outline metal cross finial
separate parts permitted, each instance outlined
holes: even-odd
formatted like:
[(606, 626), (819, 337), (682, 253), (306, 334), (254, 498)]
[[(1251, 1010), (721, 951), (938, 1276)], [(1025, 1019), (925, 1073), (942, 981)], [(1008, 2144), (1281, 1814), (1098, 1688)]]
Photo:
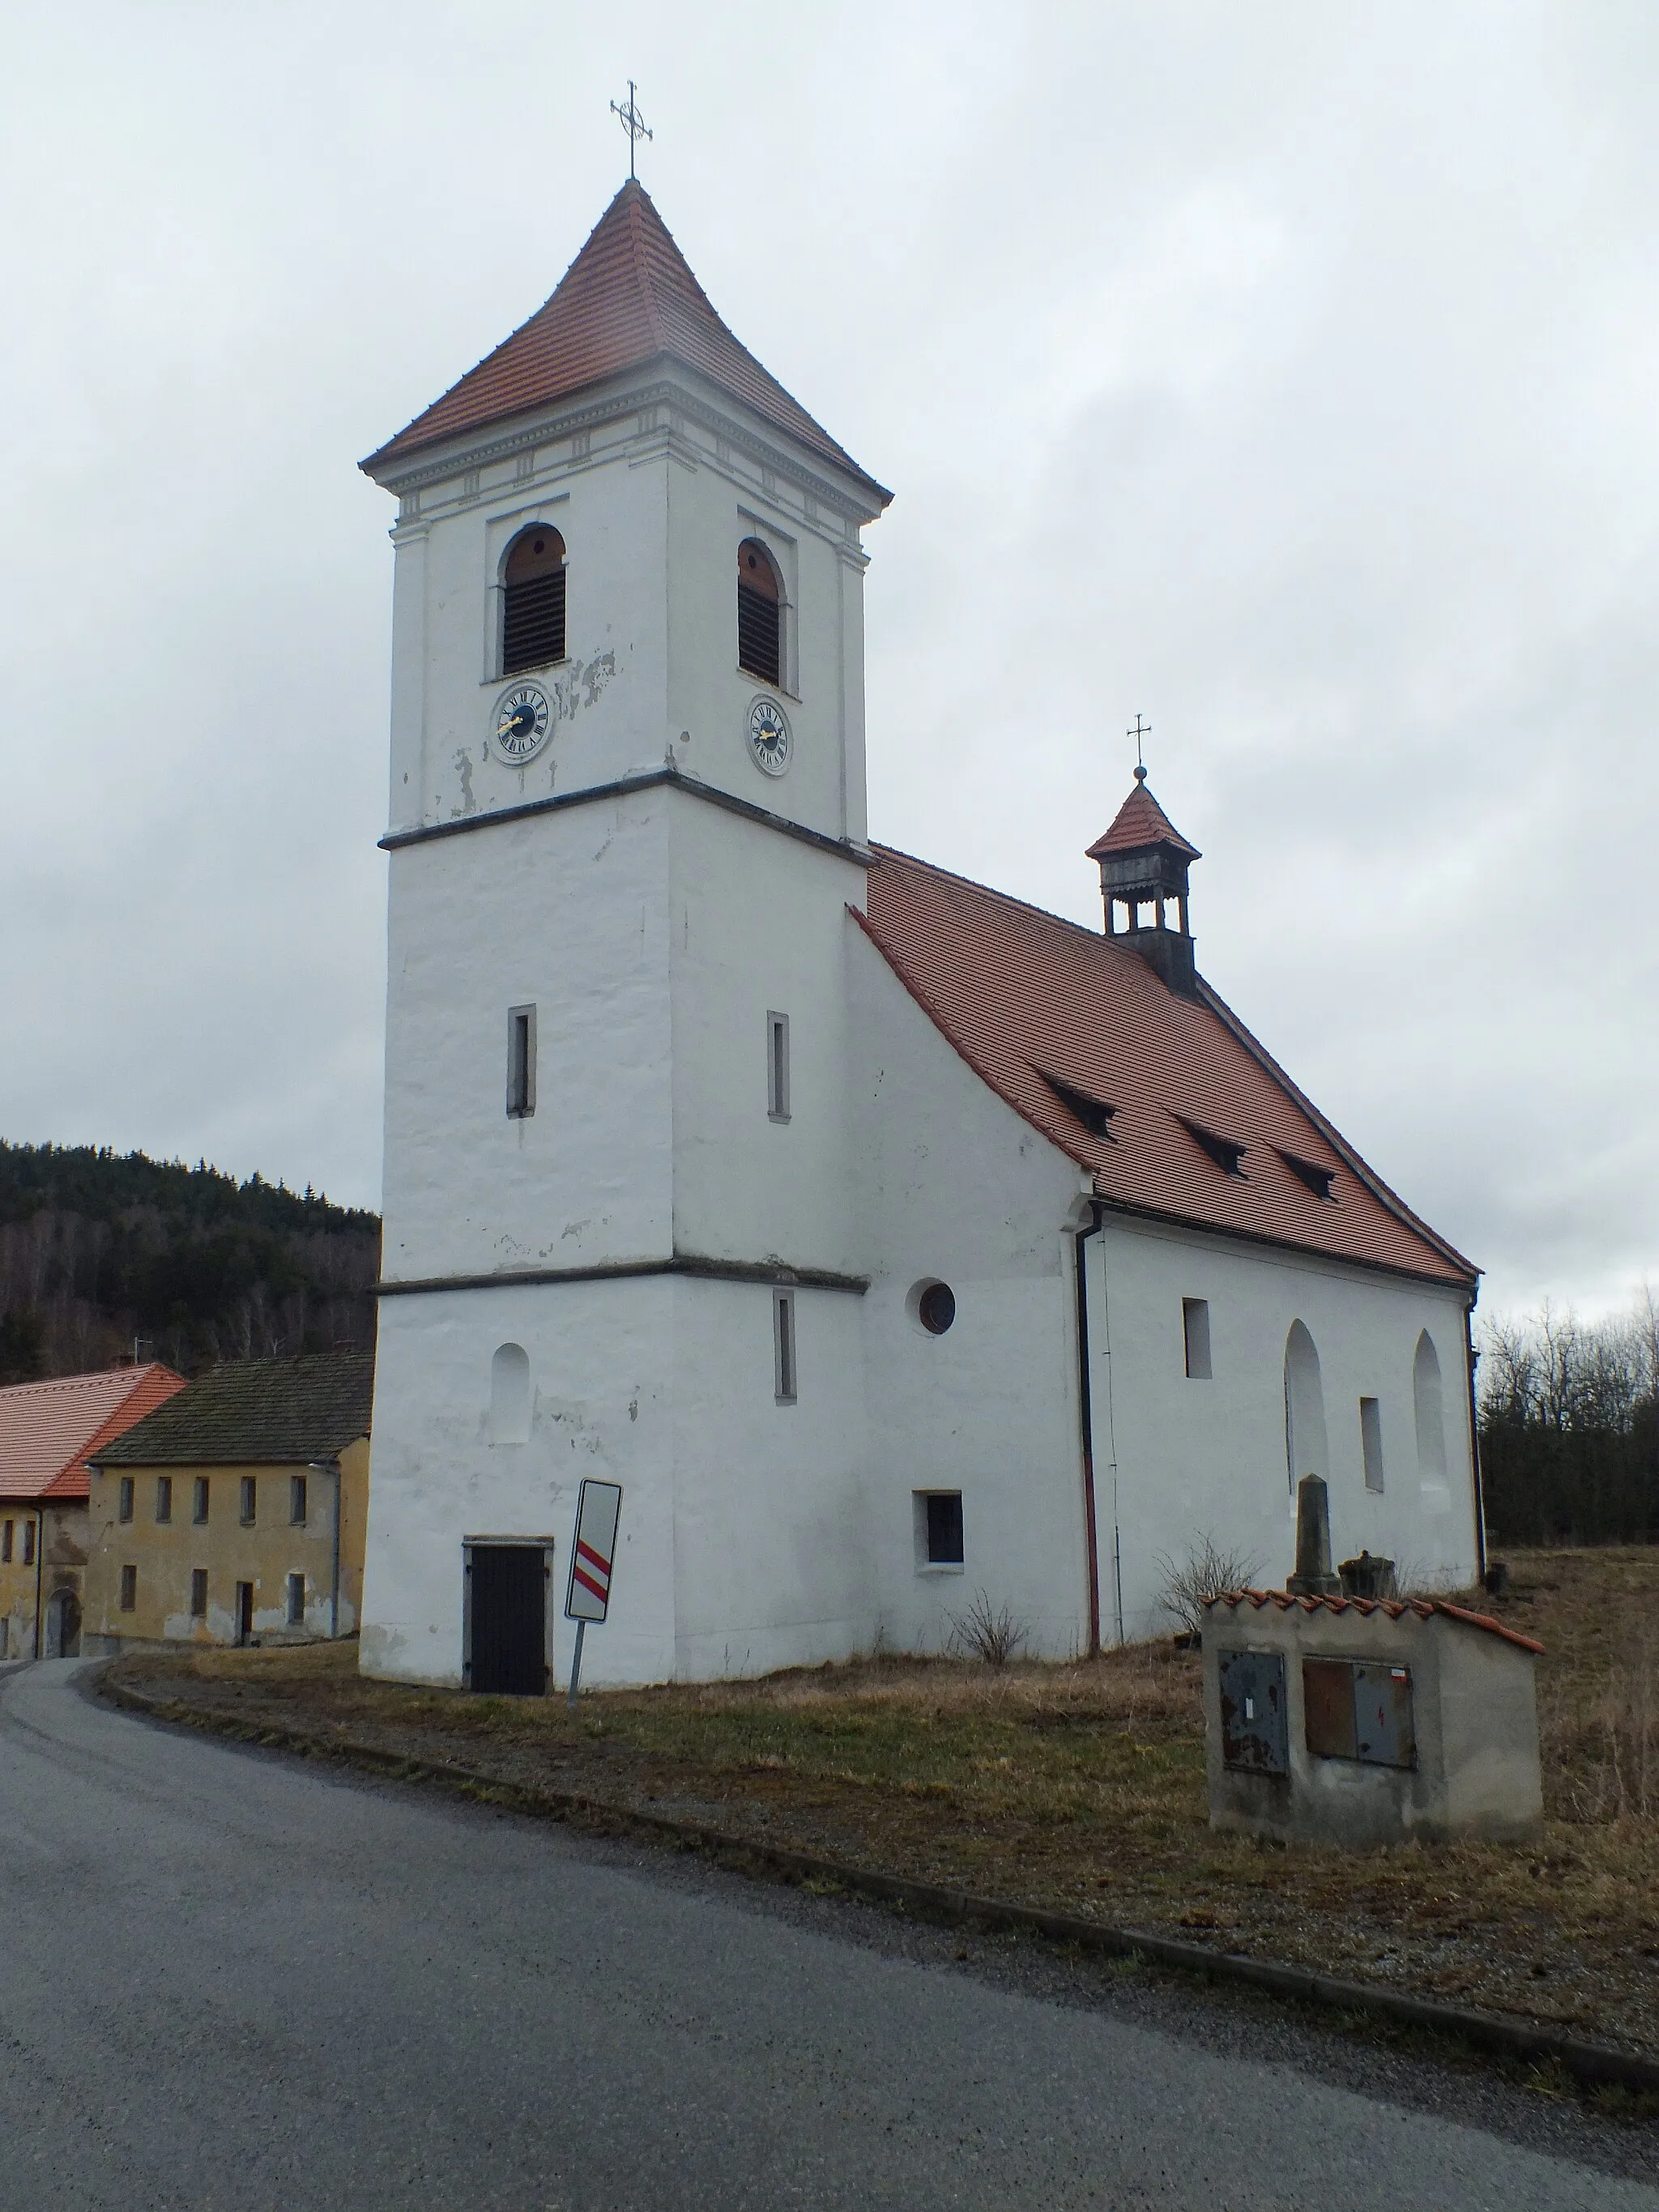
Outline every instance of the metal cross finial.
[(635, 81), (629, 80), (627, 104), (610, 103), (611, 112), (617, 114), (629, 136), (630, 143), (629, 180), (635, 180), (635, 151), (639, 138), (651, 139), (654, 134), (647, 126), (635, 102)]
[(1137, 747), (1137, 765), (1134, 772), (1135, 781), (1145, 783), (1147, 771), (1144, 763), (1142, 742), (1146, 735), (1151, 734), (1152, 726), (1145, 723), (1138, 711), (1135, 725), (1125, 733), (1135, 738)]

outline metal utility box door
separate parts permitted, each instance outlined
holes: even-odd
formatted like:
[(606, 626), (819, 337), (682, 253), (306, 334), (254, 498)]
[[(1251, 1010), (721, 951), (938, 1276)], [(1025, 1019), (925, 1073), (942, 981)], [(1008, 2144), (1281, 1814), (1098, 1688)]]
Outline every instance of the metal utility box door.
[(1411, 1672), (1407, 1667), (1333, 1657), (1309, 1656), (1302, 1662), (1306, 1747), (1315, 1756), (1407, 1769), (1416, 1766), (1416, 1745)]
[(541, 1542), (496, 1543), (478, 1540), (466, 1547), (468, 1645), (466, 1681), (471, 1690), (502, 1694), (544, 1696), (547, 1687), (547, 1600), (550, 1549)]
[(1289, 1745), (1284, 1658), (1279, 1653), (1240, 1650), (1223, 1653), (1219, 1660), (1220, 1701), (1224, 1761), (1229, 1768), (1280, 1777), (1289, 1772)]

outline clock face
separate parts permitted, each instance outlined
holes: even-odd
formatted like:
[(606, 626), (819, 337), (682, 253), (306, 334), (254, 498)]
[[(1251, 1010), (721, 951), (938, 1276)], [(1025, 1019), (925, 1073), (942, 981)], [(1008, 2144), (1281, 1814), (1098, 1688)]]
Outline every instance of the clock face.
[(532, 758), (546, 743), (552, 723), (552, 712), (546, 694), (536, 684), (525, 683), (503, 693), (495, 704), (492, 726), (495, 744), (501, 757), (512, 765), (522, 765)]
[(748, 739), (752, 756), (763, 771), (772, 777), (781, 776), (789, 766), (792, 750), (792, 738), (789, 726), (781, 708), (771, 698), (759, 697), (752, 703), (748, 720)]

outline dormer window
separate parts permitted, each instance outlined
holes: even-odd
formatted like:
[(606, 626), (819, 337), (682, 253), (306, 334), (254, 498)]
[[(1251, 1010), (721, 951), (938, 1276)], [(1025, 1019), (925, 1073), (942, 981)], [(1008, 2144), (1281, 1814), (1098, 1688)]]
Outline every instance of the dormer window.
[(1245, 1180), (1242, 1160), (1248, 1147), (1243, 1143), (1223, 1137), (1182, 1116), (1176, 1116), (1193, 1139), (1225, 1174)]
[(1116, 1110), (1115, 1107), (1039, 1068), (1044, 1081), (1057, 1098), (1083, 1125), (1091, 1134), (1108, 1142), (1116, 1143), (1109, 1124)]
[(1311, 1194), (1319, 1200), (1334, 1201), (1333, 1184), (1336, 1170), (1327, 1168), (1277, 1148), (1285, 1164)]
[(566, 550), (561, 534), (547, 526), (536, 525), (520, 534), (508, 550), (502, 571), (504, 591), (501, 674), (507, 675), (564, 659), (566, 649)]
[(750, 538), (740, 544), (738, 553), (737, 611), (739, 669), (759, 681), (774, 685), (781, 684), (782, 595), (777, 571), (767, 550), (758, 540)]

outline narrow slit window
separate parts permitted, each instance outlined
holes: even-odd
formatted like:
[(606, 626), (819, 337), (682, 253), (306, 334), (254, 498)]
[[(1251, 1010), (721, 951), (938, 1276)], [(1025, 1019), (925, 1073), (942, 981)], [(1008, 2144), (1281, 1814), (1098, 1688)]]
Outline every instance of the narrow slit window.
[(768, 1116), (775, 1121), (786, 1122), (790, 1120), (790, 1081), (789, 1017), (785, 1013), (769, 1012), (767, 1018), (768, 1089)]
[(1212, 1379), (1209, 1303), (1200, 1298), (1182, 1298), (1185, 1373), (1189, 1379)]
[(286, 1614), (287, 1625), (291, 1627), (303, 1626), (305, 1615), (305, 1580), (303, 1575), (296, 1573), (287, 1577), (287, 1600)]
[(190, 1613), (192, 1618), (200, 1620), (206, 1618), (208, 1608), (208, 1574), (206, 1569), (196, 1569), (191, 1571)]
[(173, 1510), (173, 1479), (164, 1475), (156, 1478), (155, 1520), (160, 1525), (171, 1523)]
[(793, 1291), (781, 1289), (774, 1293), (775, 1349), (775, 1397), (779, 1404), (793, 1404), (797, 1399), (797, 1358), (795, 1303)]
[(23, 1525), (22, 1552), (21, 1565), (27, 1566), (34, 1564), (35, 1552), (36, 1523), (33, 1521), (26, 1521)]
[(120, 1573), (119, 1595), (119, 1609), (129, 1613), (136, 1609), (137, 1575), (137, 1565), (129, 1564), (121, 1565)]
[(781, 684), (782, 597), (778, 574), (764, 546), (752, 538), (741, 543), (738, 554), (737, 605), (739, 668), (744, 672), (773, 686)]
[(1380, 1493), (1385, 1489), (1380, 1401), (1375, 1397), (1360, 1397), (1359, 1409), (1364, 1487), (1370, 1492)]
[(501, 672), (504, 676), (563, 659), (566, 653), (567, 569), (565, 544), (558, 531), (536, 525), (520, 534), (509, 550), (502, 572), (504, 592)]
[(130, 1476), (119, 1478), (118, 1497), (118, 1520), (124, 1523), (131, 1522), (134, 1516), (135, 1479)]
[(240, 1478), (240, 1520), (242, 1527), (255, 1525), (257, 1508), (257, 1484), (255, 1477)]
[(924, 1565), (933, 1567), (962, 1567), (964, 1561), (963, 1505), (961, 1492), (921, 1492)]
[(12, 1563), (14, 1553), (15, 1522), (7, 1519), (0, 1531), (0, 1563)]
[(197, 1525), (205, 1524), (209, 1519), (210, 1497), (210, 1482), (207, 1477), (198, 1477), (193, 1480), (192, 1499), (192, 1522)]
[(508, 1014), (507, 1112), (509, 1118), (526, 1118), (534, 1115), (536, 1098), (536, 1008), (532, 1004), (510, 1008)]
[(306, 1524), (307, 1515), (307, 1478), (303, 1475), (294, 1475), (289, 1478), (290, 1526), (302, 1527)]

